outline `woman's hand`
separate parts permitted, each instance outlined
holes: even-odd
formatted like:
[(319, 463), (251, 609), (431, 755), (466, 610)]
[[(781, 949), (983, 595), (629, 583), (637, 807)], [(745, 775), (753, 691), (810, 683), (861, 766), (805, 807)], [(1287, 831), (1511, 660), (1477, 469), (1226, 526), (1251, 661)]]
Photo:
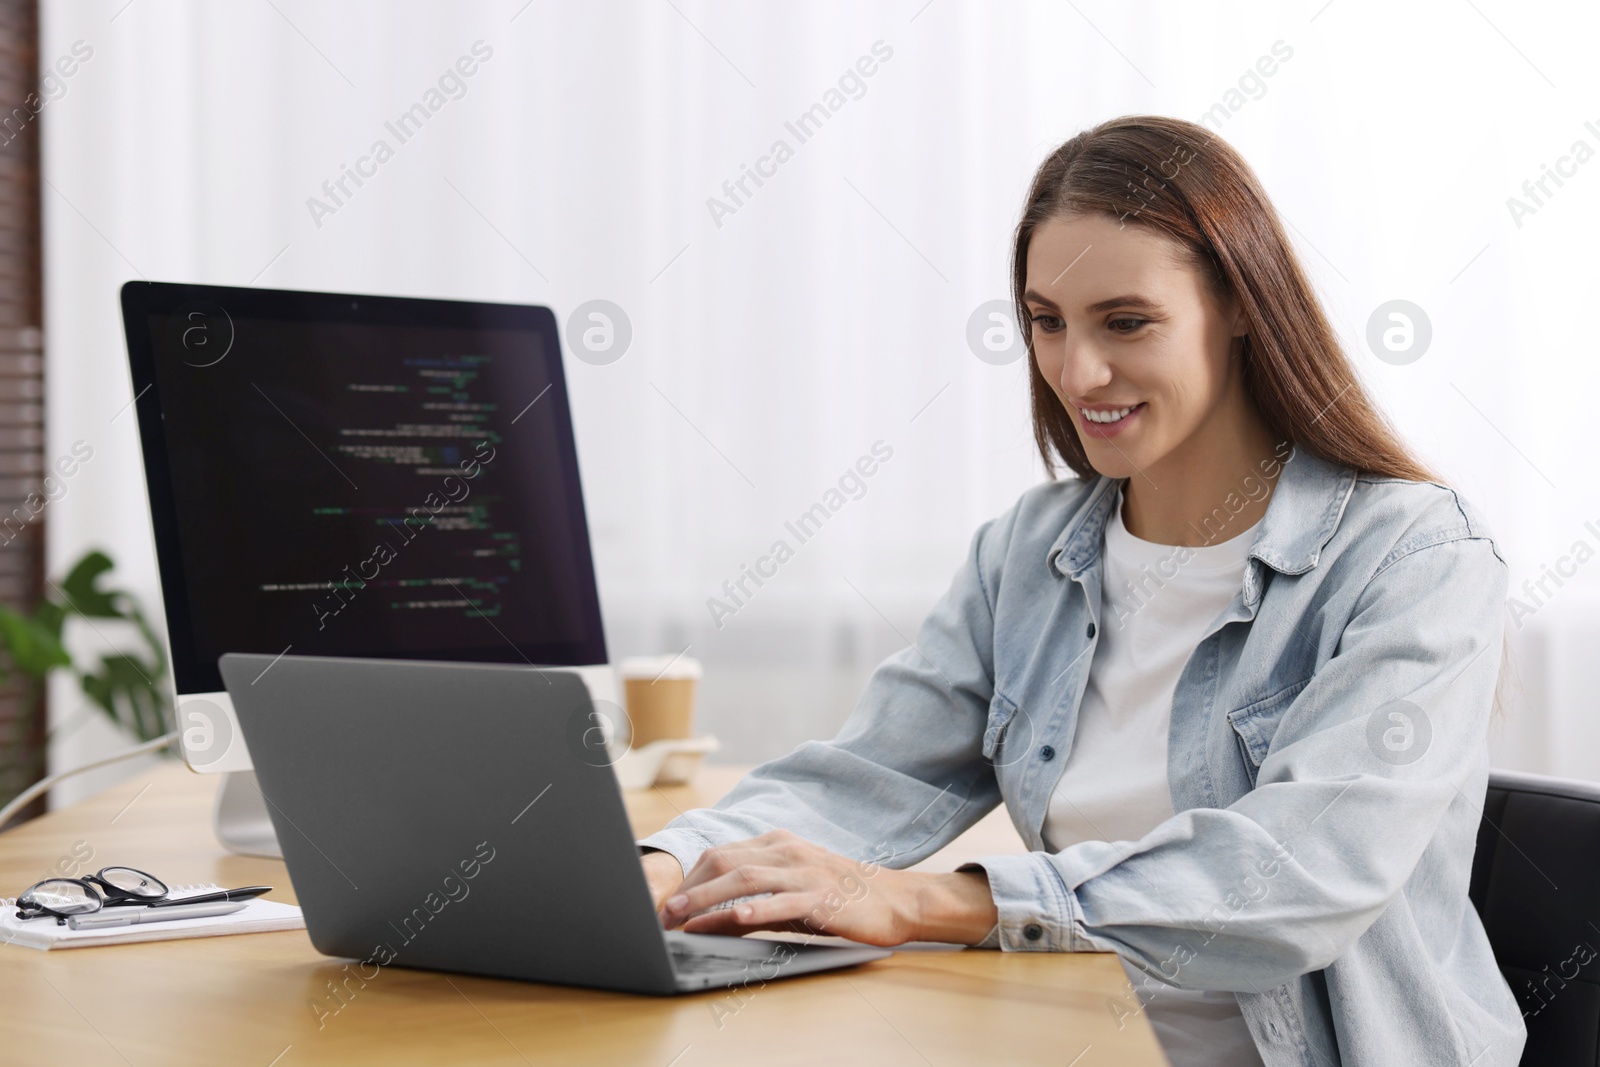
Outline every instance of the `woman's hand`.
[(654, 906), (659, 913), (667, 898), (674, 893), (683, 882), (684, 873), (680, 864), (672, 854), (664, 851), (652, 851), (642, 854), (641, 859)]
[[(836, 935), (869, 944), (891, 946), (914, 940), (935, 940), (971, 944), (983, 940), (998, 919), (984, 873), (930, 874), (893, 870), (845, 858), (780, 829), (755, 838), (707, 850), (661, 909), (663, 925), (688, 932), (741, 935), (758, 929)], [(770, 893), (711, 911), (726, 901)]]

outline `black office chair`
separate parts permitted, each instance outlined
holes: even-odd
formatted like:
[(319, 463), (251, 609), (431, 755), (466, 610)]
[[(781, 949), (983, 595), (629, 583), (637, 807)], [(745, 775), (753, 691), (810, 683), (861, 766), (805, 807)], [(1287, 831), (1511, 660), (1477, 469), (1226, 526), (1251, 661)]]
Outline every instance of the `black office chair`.
[(1498, 962), (1523, 1011), (1529, 1036), (1521, 1064), (1555, 1067), (1600, 1065), (1600, 784), (1529, 774), (1492, 770), (1479, 832), (1469, 894), (1483, 921)]

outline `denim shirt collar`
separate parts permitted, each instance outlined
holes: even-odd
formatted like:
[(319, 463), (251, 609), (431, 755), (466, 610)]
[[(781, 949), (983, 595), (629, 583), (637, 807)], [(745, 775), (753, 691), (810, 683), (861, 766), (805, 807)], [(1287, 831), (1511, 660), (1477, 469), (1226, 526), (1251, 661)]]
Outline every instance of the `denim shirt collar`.
[[(1295, 448), (1283, 467), (1250, 553), (1251, 558), (1284, 574), (1299, 575), (1316, 566), (1322, 550), (1335, 533), (1354, 488), (1357, 472), (1329, 462), (1303, 449)], [(1118, 497), (1119, 480), (1101, 475), (1047, 553), (1046, 565), (1056, 573), (1077, 579), (1097, 563), (1104, 540), (1104, 530)], [(1245, 600), (1252, 603), (1260, 593), (1256, 567), (1251, 567), (1245, 578)]]

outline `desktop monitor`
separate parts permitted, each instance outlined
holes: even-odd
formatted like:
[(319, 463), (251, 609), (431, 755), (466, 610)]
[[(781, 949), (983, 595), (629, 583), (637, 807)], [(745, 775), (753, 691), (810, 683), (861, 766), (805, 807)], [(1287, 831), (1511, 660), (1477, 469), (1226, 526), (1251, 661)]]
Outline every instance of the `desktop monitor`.
[(130, 281), (121, 295), (185, 760), (200, 772), (247, 771), (250, 761), (217, 662), (227, 652), (494, 662), (583, 667), (593, 688), (607, 659), (555, 318), (547, 307)]

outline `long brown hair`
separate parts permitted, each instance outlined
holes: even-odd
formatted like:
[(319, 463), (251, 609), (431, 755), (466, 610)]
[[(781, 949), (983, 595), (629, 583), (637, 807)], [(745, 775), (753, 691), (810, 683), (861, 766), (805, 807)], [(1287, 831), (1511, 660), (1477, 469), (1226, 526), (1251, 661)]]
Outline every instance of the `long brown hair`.
[(1200, 125), (1162, 116), (1123, 116), (1078, 134), (1054, 150), (1037, 170), (1014, 238), (1013, 298), (1029, 357), (1034, 436), (1048, 473), (1054, 478), (1058, 460), (1082, 478), (1095, 476), (1068, 413), (1038, 369), (1025, 300), (1027, 252), (1036, 226), (1057, 216), (1098, 211), (1164, 235), (1182, 245), (1220, 300), (1237, 297), (1248, 329), (1242, 348), (1245, 392), (1273, 436), (1328, 460), (1366, 473), (1419, 481), (1438, 480), (1408, 449), (1368, 397), (1339, 344), (1266, 195), (1249, 166), (1232, 147)]

